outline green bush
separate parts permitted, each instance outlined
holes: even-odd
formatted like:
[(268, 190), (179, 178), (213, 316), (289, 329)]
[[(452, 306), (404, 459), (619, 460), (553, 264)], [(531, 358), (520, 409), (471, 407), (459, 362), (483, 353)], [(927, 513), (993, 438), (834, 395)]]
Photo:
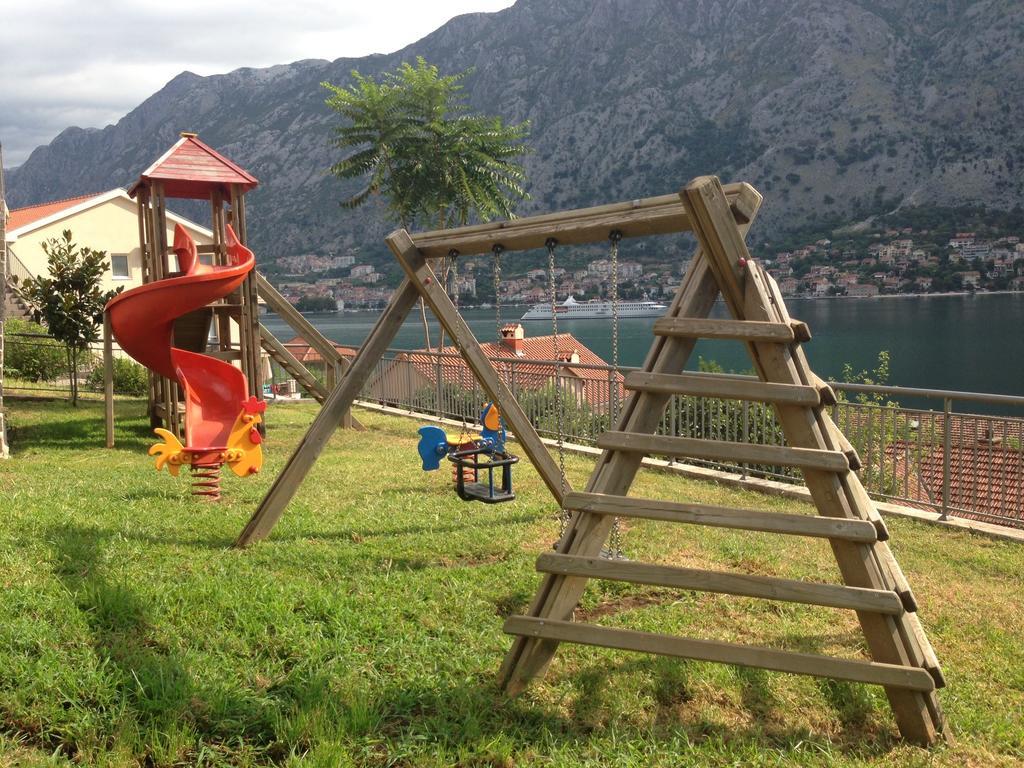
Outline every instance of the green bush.
[[(144, 367), (127, 358), (115, 357), (113, 361), (113, 390), (115, 394), (142, 396), (147, 393), (148, 383), (148, 374)], [(90, 388), (102, 391), (104, 384), (104, 367), (100, 365), (92, 369), (88, 377), (87, 384)]]
[(4, 323), (6, 339), (4, 367), (6, 376), (35, 382), (56, 380), (59, 376), (67, 374), (67, 356), (63, 346), (47, 334), (47, 330), (41, 325), (26, 320), (11, 318)]

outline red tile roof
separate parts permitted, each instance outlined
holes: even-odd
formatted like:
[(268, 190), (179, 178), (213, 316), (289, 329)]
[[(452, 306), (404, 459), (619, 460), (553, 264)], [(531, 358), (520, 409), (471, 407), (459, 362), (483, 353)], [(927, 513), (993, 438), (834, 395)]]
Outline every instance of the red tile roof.
[[(949, 506), (956, 516), (1024, 527), (1024, 453), (1017, 447), (979, 442), (975, 444), (955, 444), (951, 446), (949, 460), (950, 490)], [(932, 510), (941, 504), (943, 492), (943, 473), (944, 459), (942, 446), (921, 449), (915, 442), (897, 441), (885, 448), (890, 463), (892, 478), (898, 496), (927, 503)]]
[[(304, 339), (301, 335), (297, 335), (291, 340), (285, 343), (284, 345), (298, 361), (304, 364), (315, 363), (322, 363), (322, 355)], [(343, 357), (350, 360), (353, 359), (357, 351), (355, 348), (343, 346), (335, 343), (333, 346)]]
[(104, 193), (91, 193), (11, 210), (7, 225), (7, 231), (10, 232), (37, 221), (75, 206), (97, 196)]
[[(578, 364), (566, 364), (559, 369), (567, 384), (578, 381), (580, 399), (599, 411), (607, 410), (610, 393), (617, 390), (619, 403), (624, 401), (624, 377), (616, 372), (609, 381), (609, 371), (579, 366), (608, 366), (606, 362), (570, 333), (559, 333), (557, 349), (562, 360), (569, 360), (574, 352)], [(500, 362), (492, 362), (500, 377), (509, 385), (513, 374), (516, 387), (528, 389), (541, 389), (554, 379), (556, 366), (541, 361), (553, 360), (555, 356), (554, 335), (530, 337), (519, 340), (521, 354), (517, 353), (508, 342), (481, 342), (481, 348), (487, 358), (503, 358), (513, 361), (523, 360), (540, 362), (517, 362), (513, 365), (504, 365)], [(468, 366), (459, 354), (457, 346), (451, 345), (442, 349), (441, 380), (469, 389), (473, 387), (475, 379)], [(437, 364), (436, 355), (428, 354), (422, 349), (411, 353), (396, 356), (396, 360), (410, 360), (416, 371), (432, 382), (436, 382)]]
[(138, 182), (128, 191), (133, 197), (140, 187), (145, 187), (154, 181), (163, 182), (165, 193), (168, 197), (207, 198), (213, 189), (220, 187), (228, 193), (230, 185), (239, 185), (245, 192), (259, 185), (257, 179), (240, 167), (201, 141), (194, 134), (183, 134), (177, 143), (141, 174)]

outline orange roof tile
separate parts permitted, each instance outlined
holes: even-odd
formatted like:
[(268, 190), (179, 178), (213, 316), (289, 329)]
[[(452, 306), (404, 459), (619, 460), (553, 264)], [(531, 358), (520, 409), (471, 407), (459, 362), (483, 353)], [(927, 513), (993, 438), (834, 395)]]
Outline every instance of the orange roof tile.
[[(304, 364), (309, 363), (318, 363), (322, 362), (322, 355), (304, 339), (301, 335), (297, 335), (292, 339), (284, 344), (284, 345), (298, 361)], [(357, 351), (355, 348), (343, 346), (336, 343), (332, 344), (338, 352), (345, 358), (350, 360), (354, 358)]]
[[(985, 443), (951, 445), (949, 458), (950, 494), (949, 503), (956, 516), (1024, 527), (1024, 455), (1019, 448)], [(942, 501), (944, 460), (942, 445), (922, 449), (913, 442), (895, 441), (885, 449), (891, 482), (895, 483), (897, 496), (921, 502), (928, 508), (934, 509)]]
[[(528, 337), (517, 341), (523, 354), (517, 354), (510, 344), (501, 342), (486, 342), (479, 345), (487, 358), (505, 358), (511, 362), (521, 360), (542, 362), (515, 362), (514, 366), (504, 366), (500, 361), (493, 363), (499, 375), (509, 384), (514, 369), (515, 386), (527, 389), (541, 389), (552, 381), (555, 375), (555, 365), (543, 361), (555, 359), (554, 336)], [(564, 360), (572, 353), (576, 353), (579, 363), (562, 365), (559, 369), (564, 379), (574, 380), (579, 383), (579, 398), (600, 412), (607, 409), (611, 392), (617, 390), (619, 403), (624, 401), (624, 377), (616, 371), (610, 384), (608, 371), (580, 366), (608, 366), (606, 362), (570, 333), (559, 333), (557, 347), (560, 357)], [(441, 363), (441, 380), (466, 389), (472, 388), (475, 380), (471, 370), (459, 354), (456, 345), (443, 347)], [(436, 381), (437, 357), (421, 349), (395, 358), (409, 361), (417, 372), (432, 382)]]
[(163, 182), (165, 194), (170, 197), (189, 198), (206, 198), (214, 188), (221, 187), (228, 191), (229, 185), (237, 185), (247, 191), (259, 185), (257, 179), (240, 167), (201, 141), (194, 134), (183, 134), (176, 144), (141, 174), (139, 181), (128, 191), (133, 197), (140, 187), (146, 187), (153, 181)]
[(11, 210), (7, 225), (7, 232), (15, 230), (64, 210), (68, 209), (97, 196), (103, 193), (92, 193), (20, 208)]

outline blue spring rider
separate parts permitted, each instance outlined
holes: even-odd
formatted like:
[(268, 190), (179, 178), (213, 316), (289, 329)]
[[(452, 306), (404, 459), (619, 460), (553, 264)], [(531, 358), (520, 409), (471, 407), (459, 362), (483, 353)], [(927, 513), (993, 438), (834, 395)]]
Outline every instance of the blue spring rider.
[[(449, 442), (445, 431), (435, 426), (424, 426), (418, 430), (421, 437), (418, 448), (424, 471), (439, 470), (441, 459), (445, 457), (453, 464), (454, 481), (458, 496), (465, 501), (480, 501), (486, 503), (499, 503), (513, 500), (515, 496), (512, 489), (512, 465), (518, 462), (519, 458), (506, 452), (506, 431), (498, 409), (493, 403), (487, 403), (483, 409), (480, 419), (482, 426), (480, 437), (470, 441)], [(495, 482), (495, 470), (499, 470), (499, 483)]]

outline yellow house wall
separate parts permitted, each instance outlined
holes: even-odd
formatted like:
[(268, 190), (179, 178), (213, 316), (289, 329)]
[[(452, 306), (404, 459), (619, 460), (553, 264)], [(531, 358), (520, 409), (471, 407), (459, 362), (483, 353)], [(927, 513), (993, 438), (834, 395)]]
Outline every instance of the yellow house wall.
[[(28, 271), (35, 275), (47, 274), (47, 257), (41, 245), (52, 238), (61, 238), (64, 230), (70, 229), (76, 244), (108, 252), (108, 267), (100, 282), (103, 291), (120, 287), (126, 290), (142, 285), (142, 271), (141, 250), (138, 240), (138, 226), (137, 207), (133, 200), (119, 196), (83, 211), (67, 216), (22, 235), (9, 244), (9, 250), (17, 256)], [(128, 254), (130, 278), (114, 278), (110, 266), (109, 254)], [(198, 245), (212, 244), (212, 237), (196, 227), (185, 223), (185, 227)], [(231, 321), (231, 342), (236, 345), (240, 343), (240, 331), (236, 322)], [(172, 243), (175, 222), (168, 220), (167, 242)]]
[[(47, 258), (41, 245), (52, 238), (61, 238), (64, 230), (71, 229), (74, 241), (79, 245), (105, 251), (109, 254), (128, 254), (130, 279), (114, 278), (109, 267), (101, 281), (102, 290), (107, 290), (122, 287), (126, 290), (142, 284), (142, 266), (138, 230), (137, 210), (134, 201), (118, 197), (84, 211), (65, 217), (20, 236), (9, 248), (33, 275), (47, 274)], [(213, 239), (193, 226), (184, 225), (198, 244), (211, 244)], [(168, 222), (168, 242), (173, 242), (174, 222)]]

